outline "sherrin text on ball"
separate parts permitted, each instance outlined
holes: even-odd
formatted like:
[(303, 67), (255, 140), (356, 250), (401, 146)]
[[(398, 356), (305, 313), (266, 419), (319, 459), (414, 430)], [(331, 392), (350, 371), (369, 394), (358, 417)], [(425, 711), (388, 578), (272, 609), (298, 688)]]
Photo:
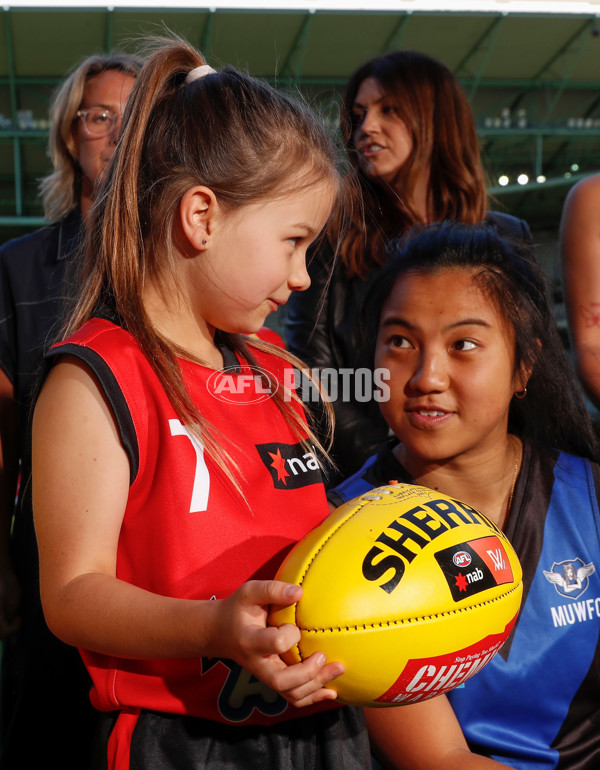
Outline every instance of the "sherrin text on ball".
[(290, 665), (322, 650), (330, 661), (343, 661), (347, 672), (330, 684), (342, 702), (365, 706), (391, 706), (426, 700), (460, 685), (489, 662), (507, 639), (516, 620), (522, 596), (522, 569), (508, 538), (482, 514), (466, 504), (428, 488), (403, 483), (377, 488), (342, 505), (290, 551), (275, 577), (302, 586), (302, 599), (289, 607), (273, 609), (268, 620), (273, 626), (291, 622), (301, 629), (301, 641), (283, 656)]

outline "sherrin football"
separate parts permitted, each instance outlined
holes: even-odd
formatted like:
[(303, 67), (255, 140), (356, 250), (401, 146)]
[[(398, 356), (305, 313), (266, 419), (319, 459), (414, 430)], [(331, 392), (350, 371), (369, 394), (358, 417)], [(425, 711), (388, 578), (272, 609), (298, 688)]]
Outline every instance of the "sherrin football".
[(329, 661), (343, 661), (347, 672), (329, 684), (343, 703), (364, 706), (392, 706), (425, 700), (461, 685), (492, 659), (509, 635), (518, 615), (522, 594), (522, 568), (507, 538), (491, 521), (470, 506), (428, 488), (405, 484), (390, 485), (377, 488), (344, 504), (294, 546), (279, 569), (276, 578), (303, 587), (302, 599), (289, 607), (272, 609), (269, 624), (295, 623), (301, 631), (300, 642), (282, 657), (290, 664), (301, 661), (321, 650)]

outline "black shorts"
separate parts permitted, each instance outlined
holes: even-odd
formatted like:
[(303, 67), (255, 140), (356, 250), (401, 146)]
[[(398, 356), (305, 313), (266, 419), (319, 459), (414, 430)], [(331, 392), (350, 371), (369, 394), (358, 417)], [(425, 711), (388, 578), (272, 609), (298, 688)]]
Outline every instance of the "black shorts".
[(313, 715), (287, 720), (268, 727), (258, 726), (236, 726), (190, 717), (145, 711), (140, 714), (132, 735), (130, 770), (200, 770), (206, 768), (213, 770), (369, 770), (371, 766), (369, 743), (362, 709), (344, 707)]

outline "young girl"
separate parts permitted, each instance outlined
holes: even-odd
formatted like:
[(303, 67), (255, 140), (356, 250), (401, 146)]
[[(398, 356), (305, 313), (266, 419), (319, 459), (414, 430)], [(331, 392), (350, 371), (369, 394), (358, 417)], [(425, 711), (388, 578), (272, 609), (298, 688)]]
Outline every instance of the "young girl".
[(296, 626), (267, 627), (268, 606), (294, 603), (302, 589), (271, 579), (287, 550), (327, 514), (325, 494), (303, 410), (287, 388), (291, 367), (282, 350), (255, 337), (267, 315), (284, 305), (292, 292), (309, 286), (304, 254), (329, 217), (339, 184), (332, 143), (312, 115), (275, 90), (229, 68), (215, 73), (195, 50), (181, 40), (163, 43), (148, 59), (132, 92), (115, 157), (93, 213), (80, 299), (62, 341), (50, 353), (51, 368), (36, 404), (33, 428), (33, 494), (44, 609), (49, 626), (62, 639), (79, 648), (93, 680), (92, 701), (101, 711), (111, 712), (106, 751), (109, 769), (232, 767), (367, 767), (369, 755), (361, 711), (339, 707), (327, 685), (344, 667), (318, 653), (298, 665), (286, 666), (278, 656), (300, 638)]
[[(334, 505), (390, 480), (426, 485), (465, 501), (489, 516), (510, 537), (524, 569), (524, 601), (515, 631), (494, 660), (463, 687), (444, 697), (383, 712), (367, 719), (386, 756), (409, 768), (491, 767), (489, 756), (511, 768), (592, 768), (600, 762), (600, 734), (596, 726), (600, 685), (600, 540), (598, 444), (579, 389), (554, 324), (544, 278), (538, 267), (490, 230), (454, 223), (429, 228), (393, 251), (388, 265), (378, 277), (367, 300), (371, 327), (376, 338), (375, 366), (389, 370), (390, 397), (380, 408), (396, 437), (395, 444), (369, 459), (361, 470), (329, 494)], [(474, 755), (465, 759), (463, 732)]]

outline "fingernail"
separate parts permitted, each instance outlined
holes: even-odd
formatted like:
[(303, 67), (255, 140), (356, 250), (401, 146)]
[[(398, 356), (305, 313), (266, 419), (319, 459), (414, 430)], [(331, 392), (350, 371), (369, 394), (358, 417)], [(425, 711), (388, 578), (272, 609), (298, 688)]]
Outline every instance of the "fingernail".
[(297, 594), (298, 586), (291, 584), (290, 584), (285, 588), (284, 595), (288, 598), (292, 598), (296, 596)]

